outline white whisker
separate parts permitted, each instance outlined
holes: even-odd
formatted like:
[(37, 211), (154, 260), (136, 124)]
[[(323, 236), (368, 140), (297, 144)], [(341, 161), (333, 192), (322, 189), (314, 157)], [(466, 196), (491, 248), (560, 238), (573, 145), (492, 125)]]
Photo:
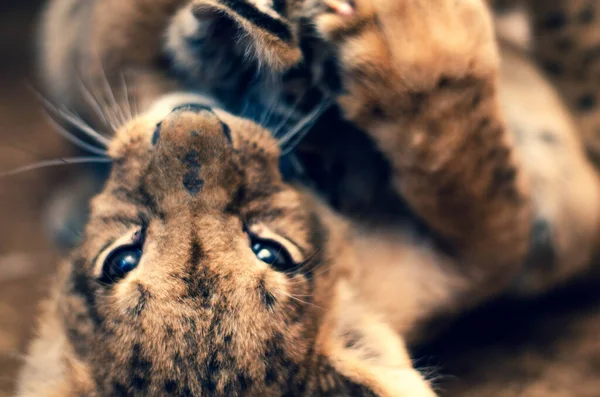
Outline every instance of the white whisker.
[(65, 109), (61, 109), (45, 98), (42, 94), (35, 90), (33, 90), (34, 93), (42, 103), (48, 112), (52, 112), (66, 121), (70, 123), (84, 133), (89, 137), (99, 143), (104, 147), (108, 147), (110, 140), (103, 135), (96, 131), (79, 117)]
[(318, 308), (323, 309), (323, 308), (311, 302), (308, 302), (298, 298), (295, 296), (284, 291), (280, 289), (275, 289), (274, 292), (275, 292), (282, 295), (300, 302), (304, 304), (313, 306)]
[(278, 96), (276, 95), (272, 95), (270, 99), (266, 109), (264, 110), (263, 114), (259, 123), (262, 126), (268, 126), (267, 122), (270, 118), (272, 113), (273, 113)]
[(25, 172), (42, 168), (63, 165), (75, 164), (94, 163), (109, 163), (113, 161), (111, 158), (93, 157), (76, 157), (72, 158), (63, 158), (50, 160), (46, 160), (4, 172), (0, 172), (0, 177), (6, 177), (16, 175)]
[(122, 87), (124, 92), (123, 93), (125, 97), (125, 103), (127, 106), (126, 111), (127, 109), (128, 114), (127, 115), (129, 118), (129, 120), (133, 119), (133, 117), (130, 100), (129, 96), (129, 92), (125, 78), (124, 74), (122, 72), (121, 74), (121, 81)]
[(92, 145), (80, 139), (71, 133), (61, 125), (49, 116), (47, 118), (54, 128), (56, 132), (72, 143), (81, 148), (91, 153), (101, 156), (106, 156), (107, 154), (106, 150), (103, 150)]
[[(114, 120), (109, 120), (102, 106), (97, 98), (90, 90), (82, 79), (80, 77), (79, 81), (81, 85), (84, 98), (88, 104), (94, 110), (97, 115), (103, 119), (105, 125), (113, 130), (113, 132), (117, 130)], [(104, 103), (104, 108), (106, 108), (106, 103)]]
[(318, 119), (330, 105), (330, 101), (328, 97), (325, 97), (315, 109), (302, 118), (295, 127), (279, 140), (279, 144), (282, 149), (282, 155), (285, 155), (292, 151), (306, 134)]
[(61, 109), (52, 104), (49, 100), (40, 95), (39, 97), (45, 106), (47, 110), (53, 112), (79, 129), (83, 132), (89, 137), (102, 145), (107, 148), (110, 143), (110, 140), (96, 131), (86, 123), (78, 117), (66, 110)]
[(109, 104), (115, 117), (120, 124), (118, 125), (121, 126), (126, 123), (126, 117), (123, 112), (117, 101), (107, 76), (104, 69), (102, 65), (100, 67), (102, 73), (101, 74), (103, 82), (105, 94), (108, 98)]
[(273, 135), (276, 139), (279, 135), (279, 134), (283, 128), (289, 121), (294, 114), (298, 106), (302, 101), (305, 97), (308, 91), (308, 89), (306, 89), (299, 97), (295, 102), (290, 108), (287, 113), (284, 119), (277, 125), (273, 131)]
[(78, 128), (88, 136), (96, 141), (106, 147), (110, 144), (110, 140), (96, 131), (81, 119), (66, 111), (60, 109), (56, 109), (57, 113), (61, 115), (64, 119), (68, 121)]

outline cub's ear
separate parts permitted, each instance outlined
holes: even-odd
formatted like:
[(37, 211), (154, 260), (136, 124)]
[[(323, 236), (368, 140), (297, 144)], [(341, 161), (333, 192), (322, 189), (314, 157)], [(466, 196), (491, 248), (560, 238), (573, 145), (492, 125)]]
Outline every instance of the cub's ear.
[(313, 395), (410, 397), (432, 397), (436, 395), (421, 374), (414, 369), (403, 341), (388, 325), (367, 309), (354, 294), (350, 286), (343, 281), (337, 287), (337, 302), (320, 335), (319, 346), (323, 359), (317, 372), (317, 379), (315, 383), (319, 387)]
[(285, 17), (287, 10), (286, 1), (280, 2), (274, 0), (274, 4), (283, 3), (281, 9), (255, 3), (266, 3), (255, 0), (194, 0), (192, 7), (192, 13), (198, 19), (204, 21), (211, 20), (218, 30), (226, 26), (232, 26), (234, 31), (226, 33), (231, 42), (224, 45), (236, 46), (238, 54), (242, 54), (246, 61), (254, 62), (262, 69), (275, 73), (284, 72), (299, 63), (302, 57), (295, 29)]

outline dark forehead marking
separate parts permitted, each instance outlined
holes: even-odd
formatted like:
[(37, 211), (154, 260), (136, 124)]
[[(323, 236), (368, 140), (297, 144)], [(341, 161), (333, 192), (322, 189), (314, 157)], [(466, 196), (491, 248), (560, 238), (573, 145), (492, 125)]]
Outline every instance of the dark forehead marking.
[(184, 165), (185, 166), (189, 168), (200, 168), (201, 165), (200, 160), (200, 155), (198, 151), (192, 149), (192, 150), (188, 151), (181, 159), (181, 161)]
[(204, 182), (198, 175), (198, 171), (195, 169), (191, 169), (184, 174), (182, 182), (185, 189), (193, 196), (197, 195), (203, 188)]
[(195, 150), (191, 150), (186, 153), (182, 159), (180, 159), (183, 164), (187, 169), (183, 177), (182, 183), (185, 189), (193, 196), (194, 196), (201, 191), (204, 184), (204, 182), (199, 176), (200, 169), (201, 165), (199, 153)]

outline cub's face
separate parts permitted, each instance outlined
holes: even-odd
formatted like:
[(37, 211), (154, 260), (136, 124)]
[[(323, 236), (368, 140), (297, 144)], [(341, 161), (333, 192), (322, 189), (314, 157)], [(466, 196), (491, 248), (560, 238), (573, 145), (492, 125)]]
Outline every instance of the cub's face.
[(58, 308), (75, 358), (87, 372), (93, 389), (100, 395), (264, 395), (301, 394), (320, 358), (317, 352), (318, 336), (329, 306), (333, 276), (329, 261), (330, 253), (325, 245), (330, 233), (320, 219), (314, 199), (282, 181), (279, 171), (279, 149), (269, 133), (252, 123), (202, 106), (190, 105), (177, 108), (159, 122), (143, 116), (118, 131), (109, 152), (113, 160), (113, 171), (102, 193), (94, 199), (83, 245), (76, 251)]

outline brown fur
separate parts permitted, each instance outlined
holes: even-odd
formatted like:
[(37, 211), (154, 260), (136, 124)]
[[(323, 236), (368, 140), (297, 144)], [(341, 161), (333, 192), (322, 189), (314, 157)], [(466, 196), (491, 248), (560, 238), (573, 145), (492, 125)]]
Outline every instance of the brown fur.
[[(518, 86), (520, 71), (537, 80), (539, 73), (524, 60), (506, 50), (502, 74), (489, 11), (480, 0), (438, 1), (433, 8), (416, 1), (360, 0), (352, 17), (337, 16), (317, 1), (307, 1), (296, 11), (311, 18), (326, 48), (336, 53), (343, 90), (336, 99), (346, 119), (363, 130), (387, 162), (391, 176), (382, 186), (391, 197), (402, 197), (419, 217), (452, 248), (450, 255), (437, 247), (411, 239), (412, 230), (396, 223), (356, 219), (357, 210), (344, 213), (344, 222), (310, 193), (282, 182), (277, 167), (276, 143), (260, 127), (225, 113), (173, 113), (162, 122), (159, 144), (153, 149), (150, 143), (155, 121), (147, 114), (120, 129), (110, 149), (116, 165), (103, 193), (95, 199), (85, 241), (63, 274), (47, 315), (63, 322), (42, 332), (40, 341), (63, 337), (65, 346), (49, 358), (42, 341), (32, 347), (31, 364), (50, 362), (63, 378), (50, 385), (32, 375), (21, 387), (32, 395), (62, 391), (107, 394), (122, 391), (159, 394), (172, 380), (179, 391), (261, 395), (287, 392), (306, 395), (360, 393), (382, 395), (432, 395), (427, 385), (412, 368), (397, 333), (412, 341), (424, 338), (421, 326), (433, 317), (452, 315), (505, 291), (536, 292), (553, 287), (589, 265), (598, 228), (598, 185), (566, 112), (542, 79), (534, 83), (547, 91), (548, 105), (561, 111), (550, 135), (525, 108), (536, 101), (523, 99)], [(76, 47), (74, 64), (96, 88), (106, 73), (109, 81), (121, 70), (130, 73), (142, 111), (158, 98), (179, 86), (156, 67), (159, 43), (170, 18), (183, 3), (173, 1), (124, 3), (113, 1), (81, 3), (87, 9), (89, 32)], [(257, 266), (243, 233), (241, 220), (252, 223), (255, 218), (302, 248), (315, 276), (295, 275), (289, 280), (265, 266)], [(140, 222), (148, 222), (148, 239), (142, 264), (111, 291), (96, 284), (93, 259), (105, 243), (138, 228)], [(54, 59), (48, 72), (75, 104), (80, 94), (62, 74), (68, 69)], [(294, 54), (264, 49), (266, 67), (292, 63)], [(277, 298), (273, 313), (260, 306), (261, 285)], [(190, 171), (202, 193), (196, 196), (181, 184)], [(576, 189), (565, 192), (563, 171), (579, 176)], [(310, 299), (308, 305), (274, 294), (276, 289)], [(234, 148), (227, 146), (219, 119), (231, 127)], [(191, 170), (184, 160), (194, 148), (193, 162), (202, 165)], [(273, 38), (257, 30), (261, 48)], [(361, 334), (360, 343), (344, 343), (344, 337)], [(393, 205), (379, 210), (393, 218)], [(66, 55), (60, 59), (74, 65)]]

